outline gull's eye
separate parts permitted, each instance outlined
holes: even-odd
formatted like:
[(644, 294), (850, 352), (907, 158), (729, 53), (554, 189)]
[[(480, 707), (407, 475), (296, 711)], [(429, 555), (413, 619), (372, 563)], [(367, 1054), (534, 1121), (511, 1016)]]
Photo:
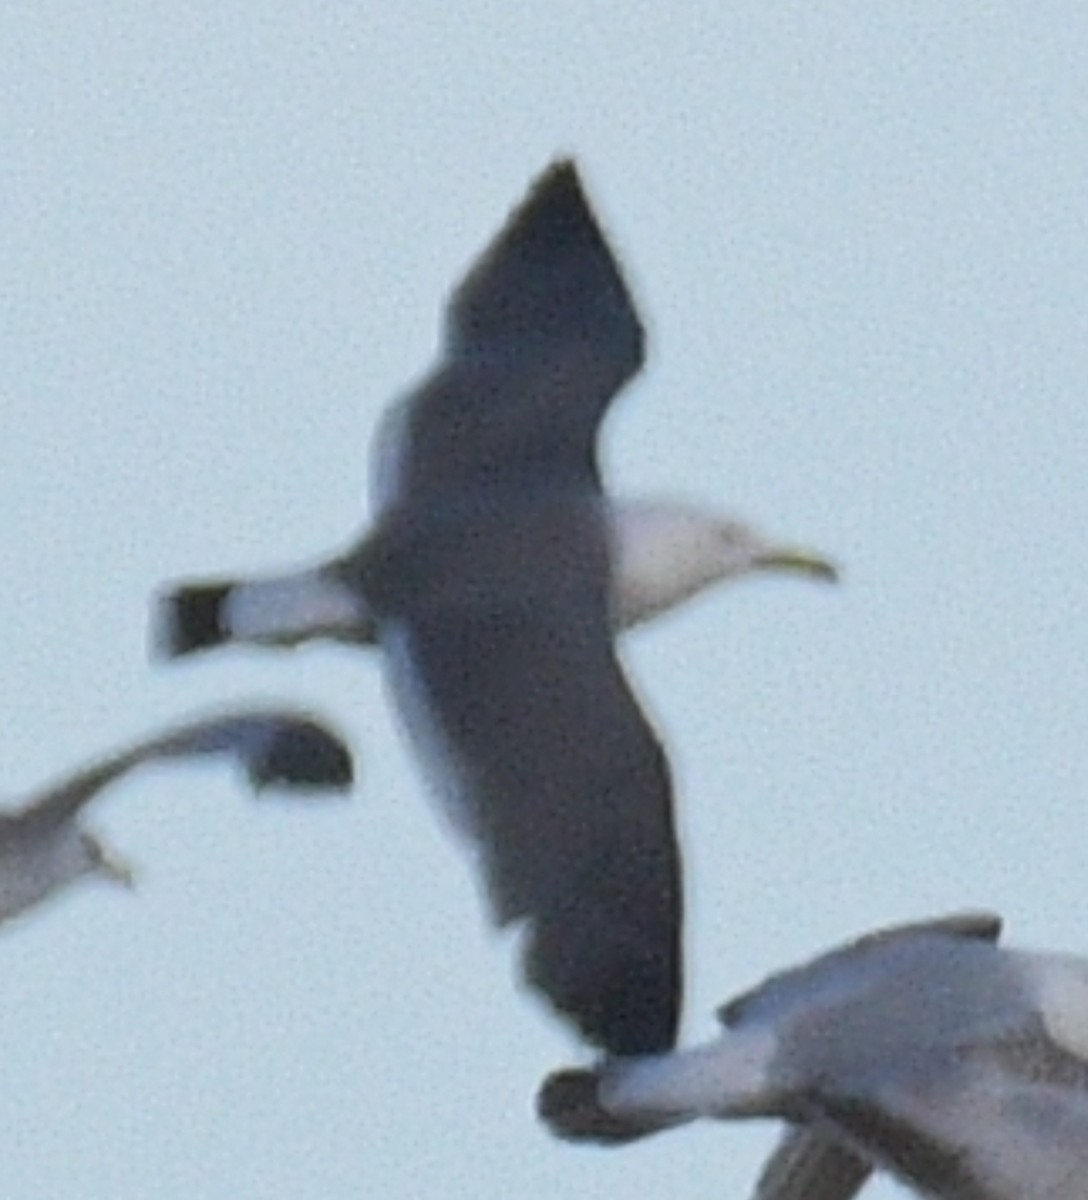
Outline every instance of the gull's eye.
[(723, 544), (733, 547), (745, 544), (751, 540), (747, 528), (736, 522), (728, 522), (719, 526), (719, 538)]

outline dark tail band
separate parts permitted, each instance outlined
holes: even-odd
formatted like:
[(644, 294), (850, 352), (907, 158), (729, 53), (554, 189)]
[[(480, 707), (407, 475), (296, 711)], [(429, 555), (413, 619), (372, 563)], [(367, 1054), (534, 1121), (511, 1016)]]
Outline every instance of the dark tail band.
[(667, 1128), (667, 1123), (653, 1123), (615, 1116), (602, 1106), (598, 1092), (600, 1075), (592, 1070), (568, 1069), (552, 1073), (545, 1079), (539, 1090), (536, 1103), (537, 1114), (554, 1135), (565, 1140), (615, 1146), (634, 1141)]
[(162, 616), (157, 636), (157, 649), (167, 657), (179, 657), (220, 645), (230, 636), (222, 621), (224, 604), (232, 589), (230, 583), (208, 583), (202, 584), (182, 585), (162, 598), (160, 602)]

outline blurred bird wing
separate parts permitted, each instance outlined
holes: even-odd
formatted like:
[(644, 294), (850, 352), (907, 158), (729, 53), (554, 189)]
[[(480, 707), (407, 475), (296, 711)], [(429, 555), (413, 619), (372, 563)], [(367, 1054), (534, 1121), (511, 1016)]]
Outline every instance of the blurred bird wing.
[(20, 810), (22, 818), (48, 825), (70, 819), (104, 788), (134, 770), (155, 761), (226, 753), (236, 756), (256, 786), (269, 781), (267, 770), (271, 759), (280, 767), (294, 760), (298, 769), (292, 778), (280, 772), (276, 777), (282, 782), (315, 786), (343, 787), (351, 781), (350, 754), (341, 738), (306, 714), (281, 710), (251, 710), (199, 719), (148, 738), (110, 756), (38, 794)]
[(559, 162), (542, 175), (526, 199), (453, 294), (447, 307), (444, 353), (434, 372), (412, 393), (387, 410), (375, 441), (374, 498), (376, 510), (391, 506), (402, 495), (438, 497), (460, 490), (464, 485), (489, 486), (512, 478), (523, 484), (540, 471), (549, 477), (598, 490), (595, 440), (600, 422), (616, 394), (643, 364), (643, 329), (617, 262), (590, 207), (573, 163)]
[(853, 1200), (874, 1172), (872, 1164), (840, 1142), (805, 1128), (790, 1128), (784, 1134), (762, 1170), (752, 1200)]

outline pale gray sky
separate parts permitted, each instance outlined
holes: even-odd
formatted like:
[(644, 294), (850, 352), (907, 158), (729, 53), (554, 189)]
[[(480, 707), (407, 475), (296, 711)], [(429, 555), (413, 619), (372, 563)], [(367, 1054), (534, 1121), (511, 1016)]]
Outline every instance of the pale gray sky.
[(321, 554), (361, 526), (368, 442), (382, 406), (427, 366), (446, 292), (551, 157), (574, 152), (639, 295), (652, 335), (650, 367), (613, 415), (605, 451), (616, 487), (711, 502), (836, 554), (848, 571), (839, 592), (770, 581), (723, 591), (629, 641), (631, 671), (667, 739), (678, 781), (690, 883), (688, 1036), (708, 1034), (714, 1005), (776, 969), (871, 926), (971, 905), (1003, 910), (1014, 941), (1088, 952), (1084, 561), (1088, 560), (1088, 317), (1088, 14), (1082, 5), (804, 4), (136, 4), (9, 3), (0, 17), (0, 314), (0, 434), (5, 790), (14, 793), (158, 722), (238, 697), (310, 701), (352, 734), (364, 761), (357, 798), (319, 812), (245, 802), (239, 784), (210, 767), (133, 780), (97, 817), (144, 872), (140, 898), (89, 887), (5, 932), (0, 1159), (6, 1200), (598, 1198), (741, 1200), (775, 1132), (770, 1124), (682, 1131), (625, 1151), (578, 1150), (550, 1141), (531, 1114), (538, 1078), (580, 1055), (571, 1035), (512, 984), (512, 951), (487, 930), (469, 864), (443, 831), (391, 721), (376, 661), (325, 648), (280, 657), (239, 652), (174, 668), (147, 663), (147, 602), (157, 583), (180, 575), (272, 567)]

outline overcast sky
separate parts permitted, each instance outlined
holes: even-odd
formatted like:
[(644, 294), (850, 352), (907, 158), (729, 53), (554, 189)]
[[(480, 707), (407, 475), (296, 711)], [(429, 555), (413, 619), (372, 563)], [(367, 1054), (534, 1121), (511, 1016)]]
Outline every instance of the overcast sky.
[(211, 766), (148, 774), (114, 793), (95, 821), (143, 870), (139, 897), (88, 886), (4, 932), (0, 1187), (7, 1200), (616, 1199), (742, 1200), (776, 1131), (771, 1123), (689, 1129), (614, 1152), (555, 1144), (532, 1118), (532, 1094), (545, 1071), (585, 1058), (570, 1033), (514, 984), (512, 943), (489, 932), (469, 862), (439, 823), (391, 717), (378, 663), (341, 649), (233, 653), (173, 667), (148, 661), (148, 598), (165, 579), (282, 566), (337, 548), (363, 524), (368, 442), (383, 406), (427, 367), (446, 293), (551, 158), (575, 153), (651, 329), (650, 362), (607, 426), (603, 455), (616, 490), (701, 500), (828, 551), (846, 568), (840, 590), (769, 580), (718, 592), (627, 641), (630, 672), (670, 748), (689, 872), (687, 1038), (708, 1036), (715, 1005), (774, 971), (873, 926), (975, 905), (1003, 911), (1010, 941), (1088, 953), (1088, 813), (1085, 563), (1088, 558), (1088, 188), (1088, 11), (1073, 1), (1039, 5), (675, 3), (84, 4), (7, 3), (0, 18), (0, 426), (4, 781), (11, 796), (178, 715), (257, 697), (310, 704), (349, 732), (364, 761), (354, 798), (313, 808), (248, 802), (238, 779)]

